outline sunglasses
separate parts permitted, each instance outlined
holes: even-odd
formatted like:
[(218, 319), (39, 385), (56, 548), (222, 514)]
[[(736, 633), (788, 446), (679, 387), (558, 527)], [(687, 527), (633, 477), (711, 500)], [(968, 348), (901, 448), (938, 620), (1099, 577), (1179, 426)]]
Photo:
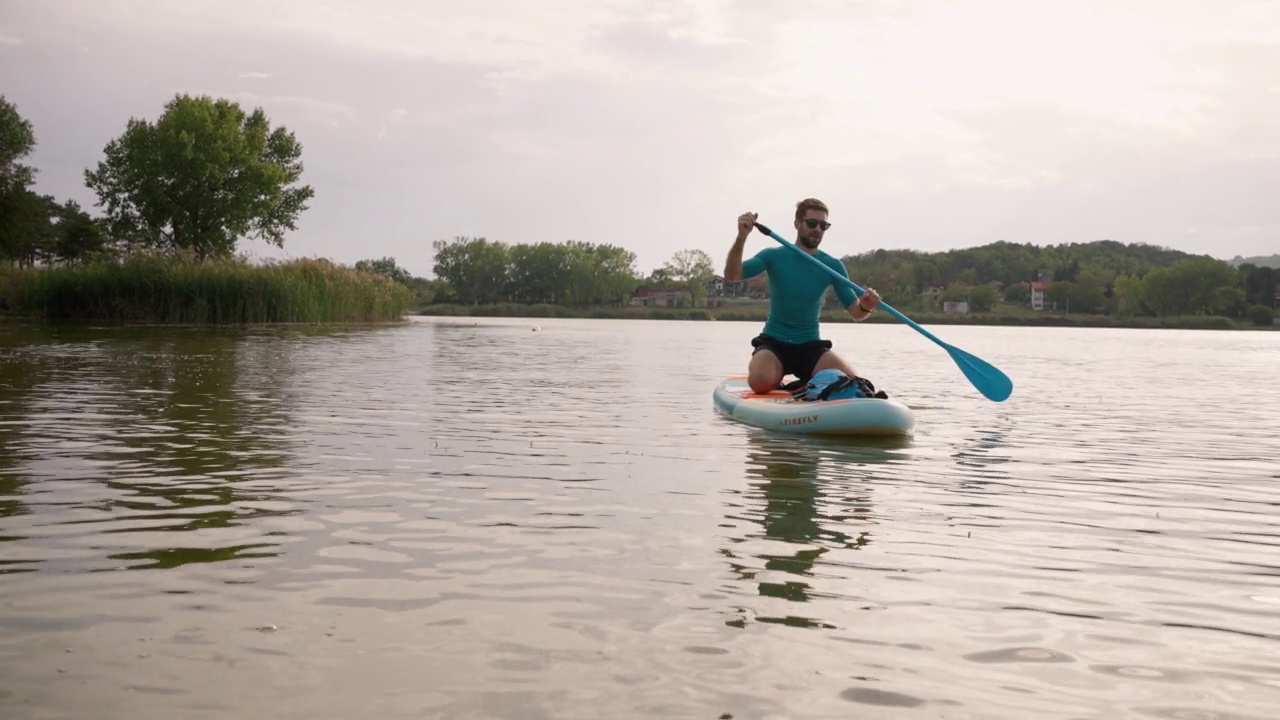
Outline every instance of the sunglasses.
[(804, 222), (810, 229), (816, 228), (820, 226), (824, 231), (831, 227), (831, 223), (815, 219), (805, 219)]

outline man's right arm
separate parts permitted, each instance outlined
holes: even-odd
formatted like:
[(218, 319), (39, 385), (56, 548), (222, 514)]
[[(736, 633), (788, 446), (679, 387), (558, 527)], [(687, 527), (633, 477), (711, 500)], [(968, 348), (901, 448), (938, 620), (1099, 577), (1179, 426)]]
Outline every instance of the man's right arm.
[(738, 231), (737, 236), (729, 252), (724, 269), (724, 278), (726, 282), (737, 282), (743, 279), (743, 263), (742, 256), (746, 240), (749, 236), (757, 216), (756, 213), (747, 212), (738, 217)]
[(749, 279), (767, 271), (769, 266), (771, 248), (765, 248), (745, 260), (741, 260), (742, 250), (742, 245), (736, 242), (734, 246), (730, 251), (729, 259), (726, 263), (725, 281), (731, 283)]
[(742, 267), (743, 263), (742, 258), (746, 238), (739, 236), (732, 245), (727, 258), (724, 270), (724, 278), (726, 282), (739, 282), (742, 278)]

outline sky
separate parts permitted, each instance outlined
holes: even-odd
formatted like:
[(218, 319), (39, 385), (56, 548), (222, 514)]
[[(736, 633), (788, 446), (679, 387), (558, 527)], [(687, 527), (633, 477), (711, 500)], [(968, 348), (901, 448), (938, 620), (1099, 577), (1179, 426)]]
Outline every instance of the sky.
[[(431, 276), (433, 241), (465, 236), (519, 243), (578, 241), (619, 245), (637, 253), (637, 269), (648, 273), (682, 249), (703, 249), (722, 265), (744, 210), (788, 237), (796, 201), (816, 196), (832, 207), (825, 249), (840, 256), (884, 247), (936, 251), (1004, 241), (1042, 245), (1107, 239), (1164, 246), (1226, 259), (1280, 251), (1280, 2), (1215, 0), (580, 0), (299, 0), (0, 0), (0, 90), (35, 127), (37, 190), (98, 210), (83, 176), (132, 117), (153, 121), (178, 92), (230, 98), (294, 132), (303, 147), (304, 179), (317, 193), (281, 251), (256, 241), (241, 246), (257, 257), (328, 257), (342, 263), (390, 255), (416, 275)], [(757, 233), (747, 243), (748, 254), (775, 242)]]

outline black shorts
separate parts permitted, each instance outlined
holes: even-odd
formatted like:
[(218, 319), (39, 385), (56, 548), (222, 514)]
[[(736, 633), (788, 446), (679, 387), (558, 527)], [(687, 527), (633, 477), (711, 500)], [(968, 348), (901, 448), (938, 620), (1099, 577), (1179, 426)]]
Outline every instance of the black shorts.
[(784, 375), (791, 374), (801, 381), (806, 381), (812, 376), (814, 367), (825, 352), (832, 348), (832, 342), (828, 340), (815, 340), (797, 344), (782, 341), (762, 333), (752, 339), (753, 355), (763, 349), (769, 349), (781, 362)]

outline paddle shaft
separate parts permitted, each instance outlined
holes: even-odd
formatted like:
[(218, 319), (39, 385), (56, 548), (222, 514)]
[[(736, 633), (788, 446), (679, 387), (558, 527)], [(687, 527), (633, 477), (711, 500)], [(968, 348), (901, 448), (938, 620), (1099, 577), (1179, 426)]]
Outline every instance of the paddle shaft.
[[(841, 282), (849, 286), (860, 296), (866, 294), (865, 290), (851, 280), (825, 264), (821, 260), (806, 252), (791, 242), (783, 238), (761, 223), (755, 221), (754, 226), (763, 233), (815, 263), (825, 271)], [(950, 346), (888, 304), (881, 301), (878, 306), (910, 326), (943, 348), (949, 348)]]

